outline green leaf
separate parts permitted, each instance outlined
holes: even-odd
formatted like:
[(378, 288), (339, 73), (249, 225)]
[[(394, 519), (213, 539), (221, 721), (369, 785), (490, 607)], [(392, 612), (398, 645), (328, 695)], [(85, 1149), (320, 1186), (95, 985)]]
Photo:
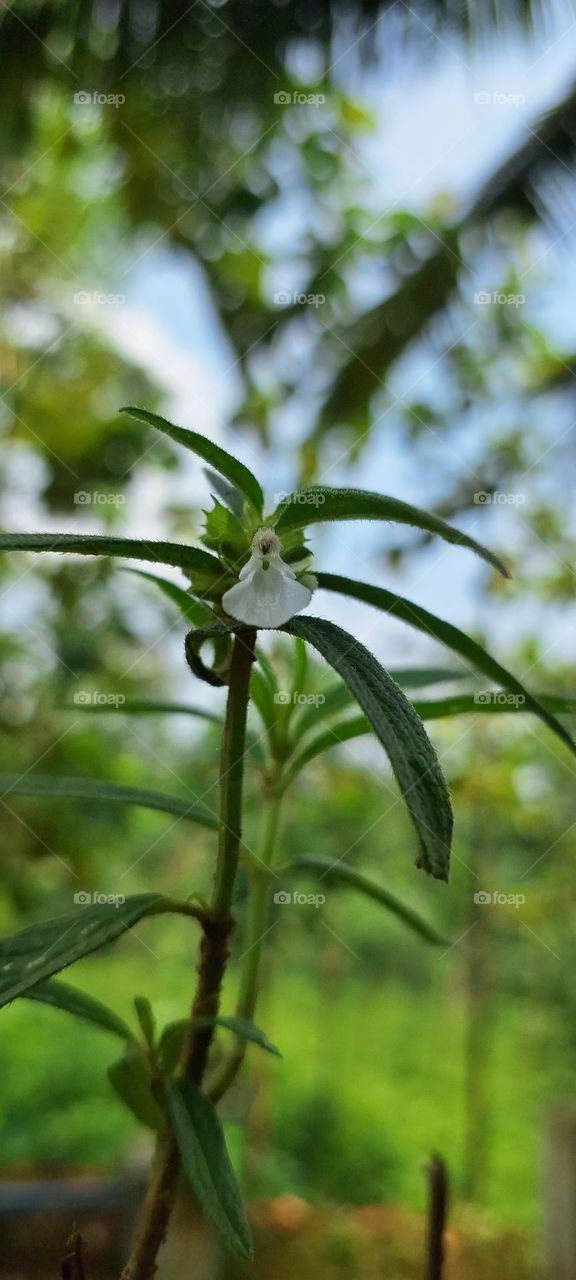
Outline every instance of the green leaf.
[(244, 526), (244, 522), (236, 517), (230, 510), (213, 497), (214, 507), (209, 511), (204, 513), (206, 517), (202, 541), (209, 550), (213, 550), (220, 554), (226, 561), (239, 568), (249, 555), (250, 549), (250, 538)]
[(250, 683), (250, 699), (254, 704), (265, 727), (273, 738), (278, 717), (272, 694), (267, 681), (262, 672), (254, 667), (251, 672)]
[[(353, 700), (350, 692), (344, 682), (340, 682), (318, 690), (325, 701), (300, 705), (295, 714), (291, 734), (294, 745), (298, 746), (303, 735), (319, 727), (324, 720), (348, 707)], [(445, 683), (449, 681), (470, 679), (468, 672), (456, 672), (452, 670), (437, 668), (418, 669), (414, 668), (389, 669), (387, 674), (403, 689), (428, 687), (436, 683)], [(345, 736), (359, 736), (353, 734)]]
[(448, 790), (434, 750), (418, 717), (403, 693), (369, 651), (345, 631), (331, 623), (312, 617), (295, 617), (286, 625), (285, 630), (311, 643), (344, 680), (372, 725), (387, 754), (419, 839), (420, 852), (417, 864), (439, 879), (447, 879), (453, 820)]
[(352, 694), (343, 680), (317, 691), (324, 698), (323, 702), (312, 702), (300, 705), (295, 712), (294, 719), (291, 729), (291, 738), (297, 746), (303, 735), (313, 729), (317, 729), (324, 720), (350, 706), (353, 701)]
[(356, 717), (334, 724), (320, 733), (309, 741), (302, 750), (294, 754), (289, 762), (284, 778), (286, 782), (291, 782), (304, 767), (320, 754), (340, 744), (368, 733), (372, 733), (372, 727), (369, 720), (364, 716)]
[(404, 523), (440, 536), (447, 542), (469, 548), (508, 578), (508, 570), (493, 553), (464, 533), (454, 528), (436, 516), (395, 498), (366, 491), (343, 488), (330, 488), (317, 485), (290, 495), (280, 504), (272, 518), (279, 533), (286, 529), (306, 527), (309, 523), (345, 520), (380, 520)]
[(317, 574), (319, 587), (360, 600), (402, 620), (409, 625), (438, 640), (503, 688), (524, 699), (523, 709), (535, 713), (576, 755), (576, 744), (560, 722), (525, 687), (521, 682), (499, 663), (478, 643), (450, 623), (444, 621), (420, 606), (383, 588), (337, 575), (326, 573)]
[(183, 798), (146, 789), (118, 785), (103, 780), (80, 777), (61, 777), (30, 773), (23, 775), (0, 775), (0, 800), (10, 795), (21, 795), (41, 797), (58, 797), (68, 799), (82, 799), (104, 803), (139, 806), (164, 812), (196, 822), (210, 829), (216, 829), (218, 824), (217, 817), (202, 807), (196, 806)]
[(205, 1217), (211, 1224), (226, 1249), (246, 1259), (252, 1258), (250, 1234), (234, 1172), (227, 1151), (222, 1127), (214, 1107), (191, 1081), (172, 1081), (168, 1087), (168, 1108), (174, 1132), (187, 1177)]
[(128, 896), (120, 905), (100, 904), (77, 908), (72, 912), (58, 918), (32, 925), (17, 933), (0, 940), (0, 1007), (20, 996), (80, 959), (111, 943), (145, 917), (168, 910), (167, 900), (157, 893)]
[(203, 626), (209, 624), (213, 619), (213, 613), (209, 608), (198, 601), (184, 589), (169, 581), (142, 570), (130, 569), (125, 571), (154, 583), (167, 598), (178, 607), (182, 615), (191, 626)]
[(204, 719), (218, 725), (222, 724), (222, 718), (215, 714), (203, 708), (188, 704), (149, 700), (128, 699), (118, 708), (117, 704), (106, 703), (80, 703), (72, 705), (67, 704), (65, 709), (73, 712), (110, 713), (118, 714), (119, 708), (122, 714), (150, 715), (161, 714), (185, 714)]
[(282, 1055), (276, 1046), (272, 1044), (263, 1031), (247, 1020), (242, 1018), (229, 1016), (218, 1015), (214, 1017), (198, 1017), (194, 1019), (194, 1026), (213, 1026), (225, 1028), (241, 1039), (255, 1044), (265, 1051), (274, 1056), (281, 1058)]
[(69, 533), (0, 533), (0, 551), (20, 550), (34, 552), (72, 553), (93, 556), (109, 556), (140, 560), (171, 565), (222, 580), (224, 570), (218, 559), (207, 551), (187, 545), (161, 541), (145, 541), (97, 535), (81, 535)]
[(334, 862), (327, 858), (312, 856), (302, 856), (294, 860), (284, 871), (305, 870), (320, 873), (320, 879), (356, 889), (365, 896), (382, 905), (422, 938), (436, 946), (445, 947), (451, 945), (438, 934), (436, 930), (412, 910), (385, 889), (357, 870), (340, 861)]
[[(413, 701), (412, 706), (422, 721), (426, 721), (466, 714), (520, 714), (528, 709), (522, 705), (517, 704), (516, 695), (497, 694), (500, 699), (508, 698), (513, 701), (476, 701), (475, 695), (466, 694), (438, 700)], [(357, 716), (332, 725), (309, 741), (301, 751), (297, 752), (289, 759), (284, 779), (288, 783), (312, 760), (326, 751), (344, 742), (372, 733), (372, 726), (365, 716)], [(576, 699), (538, 695), (539, 703), (550, 711), (576, 715)], [(492, 700), (495, 694), (488, 694)]]
[(157, 1132), (161, 1128), (163, 1121), (162, 1113), (152, 1091), (150, 1073), (144, 1056), (138, 1045), (130, 1046), (122, 1057), (108, 1068), (108, 1077), (114, 1091), (139, 1122)]
[(148, 998), (144, 996), (136, 996), (134, 999), (134, 1005), (139, 1024), (146, 1042), (149, 1048), (153, 1048), (155, 1043), (156, 1019), (150, 1002)]
[(67, 983), (51, 979), (42, 983), (23, 993), (26, 998), (58, 1008), (129, 1041), (133, 1041), (133, 1033), (128, 1025), (102, 1002), (72, 987)]
[[(449, 697), (445, 699), (414, 701), (413, 706), (423, 720), (430, 720), (465, 714), (520, 714), (531, 709), (519, 701), (518, 695), (487, 691), (480, 696), (482, 700), (478, 701), (479, 695), (468, 694)], [(576, 698), (567, 698), (559, 696), (551, 696), (539, 693), (535, 696), (542, 707), (549, 712), (563, 714), (576, 714)]]
[(470, 678), (469, 672), (455, 671), (454, 669), (434, 668), (388, 668), (389, 673), (394, 680), (405, 690), (428, 687), (437, 684), (442, 684), (455, 681), (460, 682)]
[(210, 486), (222, 501), (234, 515), (242, 519), (244, 502), (242, 494), (234, 485), (230, 485), (219, 475), (208, 468), (202, 468)]
[(168, 1076), (173, 1073), (179, 1062), (189, 1026), (189, 1019), (182, 1019), (166, 1025), (161, 1034), (158, 1045), (158, 1061), (161, 1071)]
[[(219, 1015), (215, 1017), (198, 1017), (193, 1020), (194, 1027), (213, 1026), (227, 1029), (239, 1038), (253, 1043), (274, 1056), (281, 1057), (279, 1050), (269, 1041), (264, 1032), (248, 1021), (240, 1018)], [(158, 1049), (158, 1059), (164, 1073), (170, 1074), (174, 1071), (180, 1059), (189, 1024), (187, 1018), (168, 1024), (164, 1029), (160, 1038)]]
[(199, 456), (234, 486), (241, 491), (258, 513), (262, 511), (264, 500), (264, 495), (257, 480), (248, 468), (225, 450), (201, 434), (172, 424), (162, 416), (139, 407), (125, 406), (120, 411), (152, 426)]

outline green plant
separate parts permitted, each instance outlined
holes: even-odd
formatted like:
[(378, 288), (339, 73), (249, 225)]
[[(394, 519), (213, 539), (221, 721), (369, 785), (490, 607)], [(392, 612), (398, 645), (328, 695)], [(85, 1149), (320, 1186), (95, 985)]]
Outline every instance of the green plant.
[[(186, 657), (194, 675), (212, 685), (229, 689), (221, 739), (219, 812), (153, 791), (121, 787), (87, 778), (62, 779), (31, 774), (2, 778), (2, 792), (96, 798), (100, 803), (141, 804), (217, 829), (218, 848), (211, 900), (179, 900), (157, 894), (139, 894), (114, 902), (85, 905), (66, 916), (30, 927), (0, 942), (0, 1004), (22, 997), (49, 1003), (120, 1038), (124, 1053), (110, 1071), (111, 1085), (139, 1119), (158, 1133), (157, 1151), (136, 1236), (122, 1280), (146, 1280), (154, 1274), (183, 1167), (205, 1215), (228, 1250), (250, 1256), (249, 1231), (215, 1106), (235, 1079), (249, 1042), (274, 1055), (278, 1052), (254, 1023), (260, 963), (269, 908), (280, 867), (277, 851), (282, 805), (295, 778), (310, 760), (336, 743), (371, 731), (385, 748), (418, 839), (417, 865), (441, 881), (448, 878), (453, 812), (440, 766), (422, 720), (466, 711), (532, 710), (575, 752), (576, 746), (554, 713), (571, 709), (568, 701), (535, 697), (475, 641), (439, 618), (377, 586), (326, 573), (312, 574), (304, 530), (310, 523), (356, 519), (392, 520), (414, 526), (472, 550), (505, 575), (505, 568), (490, 551), (433, 515), (381, 494), (316, 485), (285, 497), (270, 516), (264, 515), (264, 496), (256, 478), (240, 462), (212, 442), (141, 408), (128, 411), (205, 459), (216, 496), (206, 522), (201, 546), (75, 534), (1, 534), (0, 549), (107, 555), (178, 566), (190, 581), (187, 589), (153, 578), (193, 626), (186, 638)], [(174, 912), (190, 917), (202, 930), (197, 984), (189, 1018), (159, 1030), (148, 999), (136, 997), (137, 1032), (104, 1005), (53, 978), (68, 965), (115, 940), (140, 920)], [(396, 615), (445, 644), (509, 693), (506, 701), (474, 703), (467, 694), (412, 705), (398, 683), (355, 638), (322, 618), (296, 616), (318, 587), (345, 594)], [(338, 858), (301, 857), (280, 869), (287, 878), (296, 868), (355, 890), (388, 909), (431, 945), (443, 944), (436, 930), (377, 884)], [(220, 1015), (220, 993), (228, 962), (238, 870), (242, 862), (250, 881), (245, 947), (235, 1016)], [(243, 761), (252, 751), (261, 771), (265, 812), (261, 847), (254, 853), (242, 843)], [(277, 673), (257, 641), (258, 628), (279, 630), (292, 639), (292, 689), (280, 689)], [(339, 676), (319, 698), (310, 685), (309, 646), (315, 649)], [(446, 681), (446, 672), (398, 673), (402, 684), (429, 686)], [(262, 722), (262, 737), (255, 743), (246, 730), (250, 697)], [(230, 1051), (217, 1058), (212, 1044), (218, 1027), (234, 1037)], [(210, 666), (202, 655), (207, 644), (214, 650)]]

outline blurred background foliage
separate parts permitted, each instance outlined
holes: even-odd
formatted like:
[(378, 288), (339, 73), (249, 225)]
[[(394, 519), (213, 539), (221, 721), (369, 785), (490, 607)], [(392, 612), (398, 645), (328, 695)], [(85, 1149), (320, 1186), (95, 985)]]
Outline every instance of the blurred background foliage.
[[(194, 470), (117, 415), (121, 403), (166, 407), (175, 391), (170, 361), (152, 360), (136, 321), (150, 261), (179, 274), (193, 295), (189, 388), (180, 419), (193, 427), (206, 421), (199, 367), (208, 330), (224, 391), (211, 405), (207, 429), (274, 479), (361, 482), (386, 491), (388, 463), (398, 457), (421, 503), (478, 530), (478, 490), (491, 509), (481, 534), (508, 558), (514, 581), (502, 587), (483, 568), (473, 581), (473, 624), (534, 689), (574, 693), (569, 634), (573, 619), (574, 326), (568, 258), (573, 246), (576, 95), (569, 75), (551, 76), (547, 105), (502, 137), (488, 169), (484, 158), (466, 189), (439, 187), (423, 200), (397, 199), (371, 145), (387, 129), (371, 86), (399, 74), (403, 93), (425, 63), (494, 57), (499, 46), (548, 51), (572, 20), (571, 5), (349, 4), (63, 4), (24, 0), (3, 9), (0, 237), (4, 299), (0, 331), (0, 511), (4, 528), (103, 528), (192, 538), (208, 491)], [(274, 919), (259, 1021), (285, 1054), (281, 1065), (254, 1057), (228, 1106), (248, 1189), (254, 1197), (290, 1192), (312, 1202), (422, 1204), (421, 1162), (434, 1147), (449, 1159), (457, 1198), (532, 1236), (541, 1223), (541, 1128), (552, 1101), (575, 1091), (572, 766), (529, 717), (466, 718), (431, 726), (450, 779), (457, 819), (454, 873), (448, 891), (413, 871), (411, 840), (380, 753), (363, 742), (337, 748), (302, 776), (284, 824), (286, 857), (310, 853), (347, 857), (417, 908), (453, 942), (443, 957), (356, 896), (331, 889), (325, 909), (280, 910)], [(3, 623), (0, 641), (2, 768), (91, 776), (197, 794), (214, 806), (218, 731), (183, 719), (78, 713), (78, 689), (138, 697), (199, 697), (183, 666), (184, 623), (149, 584), (100, 562), (2, 560)], [(210, 880), (212, 837), (146, 812), (104, 812), (94, 805), (3, 797), (0, 915), (3, 932), (67, 909), (75, 891), (205, 890)], [(2, 1160), (10, 1172), (81, 1164), (116, 1168), (134, 1150), (135, 1127), (107, 1090), (107, 1037), (77, 1032), (61, 1013), (20, 1002), (2, 1014), (0, 1127)], [(133, 993), (146, 990), (164, 1021), (184, 1015), (193, 968), (188, 930), (153, 921), (107, 956), (84, 962), (72, 979), (129, 1013)], [(404, 577), (428, 571), (429, 540), (390, 531), (361, 547), (362, 559), (404, 594)], [(526, 894), (523, 908), (475, 904), (477, 889)], [(496, 290), (525, 296), (526, 306), (477, 306), (475, 293)], [(257, 832), (259, 797), (256, 769), (250, 768), (247, 830)], [(438, 579), (436, 611), (452, 617), (455, 597), (447, 579)], [(122, 303), (86, 305), (95, 292), (132, 301), (129, 320), (121, 325)], [(277, 94), (322, 95), (322, 107), (274, 101)], [(502, 512), (485, 499), (496, 492), (525, 495)], [(81, 101), (95, 92), (124, 98), (118, 106)], [(242, 949), (243, 885), (235, 952)], [(376, 623), (360, 609), (357, 634)], [(297, 294), (324, 298), (322, 304), (301, 306)], [(100, 493), (97, 511), (77, 497)]]

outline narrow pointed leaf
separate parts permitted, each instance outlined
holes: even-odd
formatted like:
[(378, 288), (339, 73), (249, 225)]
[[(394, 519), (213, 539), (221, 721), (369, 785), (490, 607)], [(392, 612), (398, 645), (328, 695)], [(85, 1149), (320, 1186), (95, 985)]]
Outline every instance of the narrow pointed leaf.
[(49, 1005), (66, 1012), (114, 1034), (127, 1041), (134, 1039), (131, 1029), (123, 1020), (104, 1004), (96, 999), (62, 981), (51, 979), (32, 988), (24, 993), (25, 998)]
[(395, 498), (367, 491), (343, 488), (331, 488), (320, 486), (314, 486), (287, 496), (274, 513), (273, 520), (279, 533), (287, 529), (307, 527), (309, 523), (351, 520), (374, 520), (391, 521), (407, 524), (439, 536), (449, 543), (469, 548), (507, 577), (508, 571), (501, 561), (489, 550), (468, 535), (449, 525), (439, 517)]
[[(198, 1017), (193, 1020), (194, 1026), (212, 1026), (224, 1028), (235, 1034), (239, 1038), (253, 1043), (274, 1056), (281, 1057), (280, 1051), (271, 1043), (263, 1032), (252, 1023), (240, 1018), (219, 1015), (215, 1017)], [(167, 1025), (162, 1032), (158, 1048), (159, 1061), (163, 1071), (169, 1074), (174, 1071), (179, 1061), (189, 1026), (189, 1020), (183, 1019)]]
[(150, 1049), (153, 1049), (155, 1042), (156, 1021), (152, 1006), (148, 998), (144, 996), (134, 996), (134, 1005), (137, 1018), (146, 1043)]
[(199, 1017), (194, 1019), (194, 1025), (199, 1026), (214, 1026), (226, 1029), (241, 1039), (255, 1044), (265, 1051), (272, 1055), (280, 1058), (282, 1055), (275, 1045), (271, 1043), (265, 1033), (251, 1022), (242, 1018), (231, 1016), (219, 1015), (215, 1017)]
[(314, 729), (318, 729), (323, 721), (350, 706), (354, 700), (350, 690), (343, 680), (317, 691), (324, 700), (303, 704), (297, 708), (291, 728), (291, 738), (297, 746), (303, 735)]
[(283, 628), (291, 634), (297, 635), (314, 646), (347, 684), (385, 749), (419, 838), (420, 852), (417, 864), (438, 878), (447, 880), (453, 821), (448, 790), (433, 747), (427, 736), (419, 718), (403, 693), (369, 651), (344, 630), (319, 618), (295, 617)]
[(162, 1113), (152, 1091), (150, 1075), (144, 1055), (138, 1045), (130, 1045), (123, 1056), (108, 1068), (108, 1077), (111, 1085), (119, 1098), (139, 1122), (156, 1132), (160, 1131), (163, 1121)]
[(30, 926), (16, 934), (0, 939), (0, 1007), (15, 999), (82, 958), (111, 943), (145, 917), (168, 909), (162, 896), (156, 893), (128, 896), (123, 904), (99, 904), (77, 908), (66, 915)]
[(133, 569), (126, 571), (145, 579), (155, 584), (168, 599), (177, 606), (183, 616), (191, 626), (203, 626), (209, 624), (213, 618), (211, 610), (197, 600), (181, 587), (165, 579), (159, 578), (152, 574), (142, 570)]
[(285, 779), (290, 782), (309, 763), (314, 759), (332, 748), (350, 740), (373, 732), (370, 721), (364, 716), (357, 716), (350, 719), (335, 723), (310, 739), (302, 750), (296, 753), (288, 763)]
[(149, 700), (128, 699), (119, 707), (114, 703), (88, 703), (67, 704), (65, 709), (77, 713), (106, 713), (138, 715), (143, 716), (161, 714), (173, 715), (180, 714), (185, 714), (203, 719), (215, 724), (222, 724), (222, 718), (204, 708), (199, 707), (189, 704)]
[(469, 673), (447, 668), (388, 668), (389, 674), (404, 690), (429, 687), (435, 684), (442, 684), (462, 681), (470, 678)]
[(352, 888), (384, 907), (422, 938), (436, 946), (445, 947), (451, 945), (415, 911), (404, 904), (393, 895), (359, 871), (340, 861), (334, 862), (327, 858), (312, 856), (303, 856), (294, 860), (290, 865), (289, 869), (309, 871), (316, 873), (320, 880)]
[[(479, 701), (471, 694), (461, 695), (435, 700), (413, 700), (412, 705), (421, 720), (426, 721), (467, 714), (520, 714), (528, 709), (519, 703), (515, 694), (487, 694)], [(308, 741), (301, 751), (295, 752), (288, 765), (285, 775), (286, 780), (292, 779), (312, 760), (333, 747), (359, 737), (372, 733), (372, 726), (365, 716), (356, 717), (335, 723)], [(576, 715), (576, 698), (565, 698), (558, 696), (538, 695), (539, 703), (551, 712)]]
[(240, 518), (243, 516), (243, 497), (241, 492), (233, 485), (228, 484), (218, 473), (213, 471), (208, 468), (204, 468), (204, 473), (210, 485), (214, 490), (217, 495), (233, 514)]
[(508, 691), (523, 698), (523, 709), (535, 713), (576, 755), (576, 744), (564, 727), (515, 676), (499, 663), (477, 642), (456, 627), (416, 604), (383, 588), (337, 575), (326, 573), (317, 574), (319, 587), (360, 600), (400, 619), (404, 622), (441, 642), (490, 679)]
[(223, 569), (218, 559), (207, 551), (187, 545), (162, 541), (145, 541), (97, 535), (83, 535), (68, 533), (16, 533), (0, 533), (0, 551), (22, 550), (32, 552), (71, 553), (92, 556), (107, 556), (133, 559), (170, 565), (210, 575), (217, 579), (223, 577)]
[(187, 1177), (205, 1217), (209, 1221), (223, 1245), (228, 1251), (246, 1259), (252, 1256), (250, 1235), (235, 1175), (227, 1152), (223, 1130), (215, 1108), (191, 1081), (172, 1081), (168, 1087), (168, 1110)]
[(220, 446), (201, 434), (172, 424), (162, 416), (139, 407), (127, 406), (120, 411), (148, 424), (190, 450), (200, 457), (241, 492), (259, 513), (263, 510), (264, 496), (257, 480), (248, 468)]
[[(323, 721), (350, 706), (353, 700), (350, 691), (343, 682), (339, 682), (317, 691), (322, 695), (323, 702), (314, 701), (299, 706), (295, 713), (291, 734), (294, 743), (297, 747), (303, 735), (319, 728)], [(423, 687), (429, 687), (437, 683), (466, 680), (472, 678), (468, 673), (439, 668), (406, 668), (396, 669), (388, 668), (388, 674), (404, 690)], [(347, 736), (357, 736), (355, 733)]]
[[(521, 714), (532, 710), (519, 699), (518, 695), (486, 691), (479, 696), (471, 694), (454, 696), (443, 699), (414, 701), (413, 706), (423, 720), (430, 720), (465, 714), (477, 714), (500, 715)], [(576, 714), (576, 697), (570, 698), (537, 693), (536, 697), (540, 706), (549, 712), (559, 714)]]
[(0, 775), (0, 799), (4, 800), (15, 795), (93, 800), (102, 803), (139, 806), (160, 811), (193, 821), (211, 829), (217, 828), (217, 817), (204, 808), (196, 805), (183, 798), (146, 789), (118, 785), (103, 780), (80, 777), (61, 777), (29, 773), (24, 775)]

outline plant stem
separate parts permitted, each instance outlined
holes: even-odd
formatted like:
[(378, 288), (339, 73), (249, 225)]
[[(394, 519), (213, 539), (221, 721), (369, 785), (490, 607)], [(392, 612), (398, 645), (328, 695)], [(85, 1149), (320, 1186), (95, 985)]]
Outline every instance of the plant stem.
[[(283, 791), (276, 777), (271, 785), (259, 858), (262, 868), (253, 868), (253, 881), (250, 895), (245, 943), (245, 961), (241, 977), (235, 1016), (249, 1021), (253, 1018), (258, 992), (259, 969), (263, 945), (267, 930), (266, 923), (270, 899), (272, 879), (268, 873), (273, 864), (280, 818)], [(246, 1050), (246, 1041), (238, 1038), (234, 1049), (210, 1084), (209, 1095), (212, 1101), (218, 1101), (228, 1089), (243, 1062)]]
[[(198, 968), (198, 981), (192, 1008), (189, 1028), (180, 1066), (180, 1075), (199, 1085), (202, 1081), (214, 1032), (213, 1026), (195, 1027), (195, 1018), (216, 1015), (219, 1007), (220, 992), (228, 957), (228, 940), (234, 924), (231, 912), (241, 841), (242, 793), (246, 724), (251, 669), (254, 658), (256, 631), (246, 631), (234, 639), (230, 666), (229, 689), (220, 760), (220, 815), (218, 833), (218, 854), (210, 910), (202, 924), (203, 930)], [(157, 1271), (156, 1260), (167, 1231), (170, 1216), (176, 1199), (180, 1169), (180, 1155), (171, 1129), (168, 1125), (160, 1138), (147, 1192), (141, 1212), (130, 1259), (122, 1274), (122, 1280), (151, 1280)]]

